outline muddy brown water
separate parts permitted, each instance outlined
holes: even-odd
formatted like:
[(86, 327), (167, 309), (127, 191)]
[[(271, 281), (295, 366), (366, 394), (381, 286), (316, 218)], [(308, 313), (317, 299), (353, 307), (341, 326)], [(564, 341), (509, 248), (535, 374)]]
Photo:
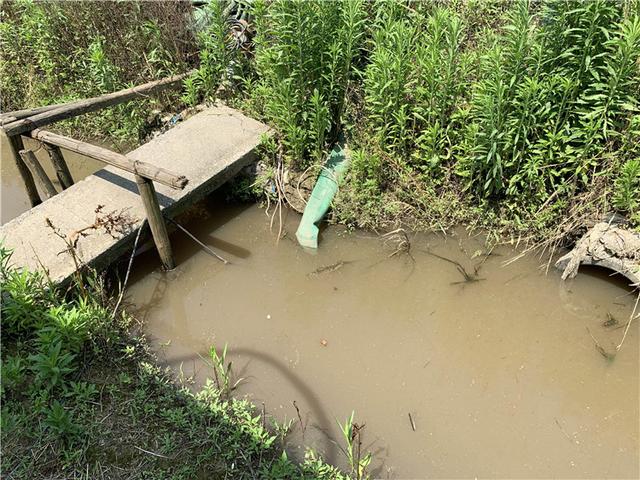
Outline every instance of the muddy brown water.
[[(287, 236), (277, 244), (264, 211), (252, 205), (228, 205), (213, 199), (203, 217), (194, 218), (187, 226), (201, 239), (232, 261), (226, 266), (213, 259), (178, 232), (171, 237), (180, 267), (166, 274), (160, 271), (153, 251), (137, 258), (128, 294), (162, 360), (184, 378), (193, 376), (196, 388), (213, 374), (202, 358), (213, 344), (219, 349), (227, 344), (235, 378), (244, 378), (235, 394), (248, 397), (278, 422), (294, 421), (286, 446), (291, 454), (301, 459), (304, 445), (313, 447), (329, 461), (346, 468), (337, 421), (344, 421), (354, 410), (357, 423), (364, 423), (363, 448), (375, 455), (370, 469), (374, 477), (405, 478), (513, 477), (526, 478), (639, 478), (639, 372), (638, 324), (633, 324), (622, 351), (610, 362), (596, 350), (591, 333), (606, 350), (613, 351), (624, 330), (602, 325), (612, 317), (623, 325), (633, 308), (633, 296), (624, 283), (596, 270), (585, 270), (569, 283), (562, 283), (554, 270), (545, 276), (536, 257), (527, 257), (505, 268), (502, 263), (515, 253), (507, 248), (498, 249), (483, 262), (476, 282), (466, 283), (455, 265), (427, 252), (458, 261), (470, 274), (485, 257), (473, 255), (485, 251), (481, 237), (410, 234), (412, 258), (402, 253), (391, 257), (395, 247), (370, 234), (333, 227), (323, 230), (320, 249), (315, 255), (301, 250), (293, 239), (299, 216), (290, 212), (284, 217)], [(3, 224), (28, 209), (28, 200), (3, 136), (1, 145), (0, 220)], [(63, 152), (76, 181), (102, 167), (100, 163), (69, 152)], [(53, 180), (54, 174), (45, 152), (29, 143)], [(305, 426), (300, 427), (295, 401)]]
[[(375, 478), (450, 478), (473, 477), (534, 478), (639, 478), (639, 368), (638, 323), (633, 323), (623, 348), (613, 361), (605, 359), (596, 349), (589, 332), (610, 352), (620, 340), (623, 329), (602, 326), (612, 316), (623, 324), (631, 314), (634, 298), (626, 285), (597, 270), (585, 270), (572, 281), (563, 284), (554, 270), (545, 275), (537, 257), (527, 257), (506, 267), (502, 265), (515, 251), (501, 247), (486, 259), (478, 273), (479, 281), (466, 284), (456, 266), (427, 252), (456, 260), (470, 272), (484, 258), (473, 255), (484, 250), (481, 237), (410, 234), (412, 258), (399, 254), (389, 258), (394, 248), (371, 234), (330, 227), (323, 231), (319, 250), (314, 256), (298, 247), (293, 236), (300, 216), (286, 214), (286, 237), (277, 244), (264, 211), (253, 205), (235, 206), (212, 203), (209, 218), (192, 220), (188, 226), (198, 237), (232, 262), (224, 266), (177, 233), (171, 237), (180, 267), (171, 272), (161, 273), (153, 251), (136, 260), (129, 296), (161, 358), (185, 379), (192, 376), (197, 387), (213, 374), (202, 358), (213, 344), (219, 349), (227, 344), (235, 378), (244, 378), (235, 394), (248, 397), (274, 419), (294, 422), (287, 446), (290, 453), (301, 458), (304, 444), (318, 450), (330, 462), (346, 467), (337, 421), (344, 421), (354, 410), (357, 423), (364, 423), (363, 446), (375, 455), (370, 470)], [(314, 275), (310, 273), (341, 261), (342, 265)], [(301, 428), (294, 400), (306, 427)]]
[[(217, 200), (209, 204), (207, 216), (190, 221), (189, 229), (233, 263), (224, 266), (177, 232), (171, 237), (180, 267), (166, 274), (160, 271), (153, 251), (136, 259), (129, 295), (161, 358), (184, 378), (193, 376), (196, 388), (213, 374), (202, 358), (213, 344), (220, 349), (227, 344), (235, 378), (244, 378), (235, 394), (248, 397), (278, 422), (294, 421), (287, 443), (288, 452), (301, 459), (304, 444), (318, 450), (328, 461), (346, 468), (337, 421), (344, 421), (354, 410), (357, 423), (364, 423), (363, 446), (375, 455), (370, 469), (374, 477), (405, 478), (513, 477), (526, 478), (639, 478), (639, 356), (637, 323), (632, 326), (623, 349), (612, 362), (605, 359), (595, 348), (590, 332), (605, 349), (613, 351), (624, 330), (602, 325), (612, 316), (623, 325), (633, 308), (633, 297), (624, 283), (596, 270), (586, 270), (571, 282), (562, 283), (554, 270), (545, 276), (536, 257), (527, 257), (505, 268), (502, 263), (515, 253), (507, 248), (498, 249), (482, 263), (477, 282), (465, 283), (456, 266), (427, 252), (457, 261), (470, 272), (485, 257), (473, 255), (485, 251), (480, 237), (410, 234), (412, 259), (404, 253), (389, 257), (395, 247), (370, 234), (331, 227), (323, 231), (320, 250), (314, 255), (300, 249), (293, 239), (299, 216), (288, 212), (285, 224), (286, 237), (277, 244), (264, 211), (254, 206), (226, 205)], [(4, 137), (1, 142), (0, 220), (3, 224), (28, 209), (28, 201)], [(68, 152), (63, 152), (76, 181), (102, 167), (96, 161)], [(29, 143), (52, 179), (56, 178), (45, 153)], [(305, 426), (301, 429), (294, 400)]]

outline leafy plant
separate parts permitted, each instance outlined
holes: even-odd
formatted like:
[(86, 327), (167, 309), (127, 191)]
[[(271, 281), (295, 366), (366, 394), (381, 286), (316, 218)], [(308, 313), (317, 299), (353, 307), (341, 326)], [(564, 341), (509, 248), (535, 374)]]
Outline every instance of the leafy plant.
[(39, 353), (29, 356), (31, 367), (35, 374), (35, 379), (38, 385), (41, 385), (48, 389), (52, 389), (61, 384), (64, 377), (74, 371), (73, 362), (75, 355), (71, 353), (62, 351), (62, 341), (55, 341), (47, 345), (43, 345), (42, 349)]
[(632, 215), (640, 215), (640, 159), (633, 159), (627, 161), (622, 168), (620, 173), (614, 184), (615, 192), (613, 198), (614, 205), (619, 211), (627, 212)]
[(59, 401), (55, 400), (45, 412), (45, 418), (44, 422), (47, 428), (56, 436), (64, 438), (69, 438), (80, 433), (80, 426), (74, 422), (70, 413), (63, 406)]

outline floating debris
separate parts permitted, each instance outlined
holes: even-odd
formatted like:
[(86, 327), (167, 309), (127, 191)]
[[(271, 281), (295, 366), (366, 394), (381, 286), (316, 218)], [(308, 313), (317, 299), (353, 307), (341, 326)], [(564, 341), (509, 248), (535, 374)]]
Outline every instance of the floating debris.
[(608, 311), (607, 315), (607, 319), (602, 325), (603, 327), (608, 328), (615, 326), (619, 324), (618, 320), (610, 313)]
[(311, 277), (333, 272), (337, 271), (345, 265), (353, 262), (350, 261), (340, 261), (330, 265), (320, 267), (307, 275)]

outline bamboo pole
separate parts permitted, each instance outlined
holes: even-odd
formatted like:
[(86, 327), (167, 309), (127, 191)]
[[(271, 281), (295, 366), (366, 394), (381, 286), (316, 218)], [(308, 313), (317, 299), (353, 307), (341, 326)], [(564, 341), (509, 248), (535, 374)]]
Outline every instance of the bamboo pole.
[(57, 191), (33, 152), (30, 150), (20, 150), (20, 155), (29, 169), (36, 181), (39, 185), (41, 190), (48, 199), (56, 195)]
[(177, 75), (163, 79), (150, 82), (142, 85), (92, 98), (82, 100), (63, 105), (52, 110), (42, 112), (30, 117), (17, 120), (1, 126), (9, 136), (17, 135), (39, 127), (45, 126), (55, 122), (125, 102), (168, 88), (181, 81), (193, 72), (189, 72), (181, 75)]
[(173, 270), (175, 267), (175, 262), (173, 257), (172, 250), (167, 231), (157, 198), (154, 186), (152, 181), (139, 175), (135, 175), (137, 185), (146, 213), (147, 218), (157, 250), (163, 265), (166, 270)]
[(47, 151), (56, 172), (57, 177), (63, 190), (73, 185), (74, 182), (65, 160), (59, 147), (55, 145), (50, 145), (46, 143), (43, 143), (44, 147)]
[(28, 198), (32, 207), (42, 203), (40, 196), (35, 184), (34, 179), (30, 171), (25, 164), (20, 155), (19, 152), (24, 149), (24, 145), (21, 136), (8, 137), (8, 139), (13, 157), (20, 175), (23, 181)]
[(63, 103), (44, 106), (27, 109), (12, 111), (8, 112), (4, 112), (0, 114), (0, 125), (4, 125), (27, 117), (41, 113), (55, 109), (73, 102), (66, 102), (68, 103)]
[(102, 147), (97, 146), (84, 142), (43, 130), (36, 129), (30, 133), (31, 137), (40, 141), (60, 147), (74, 152), (79, 153), (132, 173), (168, 186), (175, 189), (183, 189), (188, 182), (187, 178), (173, 173), (165, 169), (158, 167), (146, 162), (131, 159), (126, 156)]

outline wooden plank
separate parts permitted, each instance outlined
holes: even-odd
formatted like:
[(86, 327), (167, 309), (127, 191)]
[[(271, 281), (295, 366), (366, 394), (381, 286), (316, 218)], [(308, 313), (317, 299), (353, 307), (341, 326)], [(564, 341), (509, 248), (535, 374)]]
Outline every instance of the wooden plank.
[(52, 123), (125, 102), (168, 88), (180, 82), (193, 72), (189, 72), (184, 74), (146, 83), (142, 85), (92, 98), (82, 100), (61, 106), (52, 110), (47, 111), (0, 126), (10, 136), (17, 135)]
[(167, 170), (139, 160), (132, 160), (126, 156), (108, 149), (77, 140), (47, 131), (36, 129), (30, 133), (32, 138), (87, 156), (122, 169), (126, 171), (160, 183), (175, 189), (182, 189), (188, 184), (188, 179), (184, 176), (175, 174)]
[(57, 177), (63, 190), (70, 187), (74, 182), (68, 167), (59, 147), (55, 145), (50, 145), (45, 143), (41, 143), (47, 151), (56, 172)]
[(147, 220), (149, 224), (156, 247), (163, 265), (166, 270), (172, 270), (176, 267), (166, 227), (159, 205), (155, 189), (151, 180), (135, 174), (136, 183), (146, 212)]
[(42, 203), (40, 196), (35, 184), (32, 174), (25, 164), (20, 155), (19, 152), (25, 148), (21, 137), (18, 136), (8, 138), (14, 160), (16, 164), (19, 173), (23, 181), (30, 203), (32, 207)]
[(47, 199), (48, 199), (58, 194), (53, 184), (40, 164), (32, 150), (21, 150), (19, 153), (22, 158)]

